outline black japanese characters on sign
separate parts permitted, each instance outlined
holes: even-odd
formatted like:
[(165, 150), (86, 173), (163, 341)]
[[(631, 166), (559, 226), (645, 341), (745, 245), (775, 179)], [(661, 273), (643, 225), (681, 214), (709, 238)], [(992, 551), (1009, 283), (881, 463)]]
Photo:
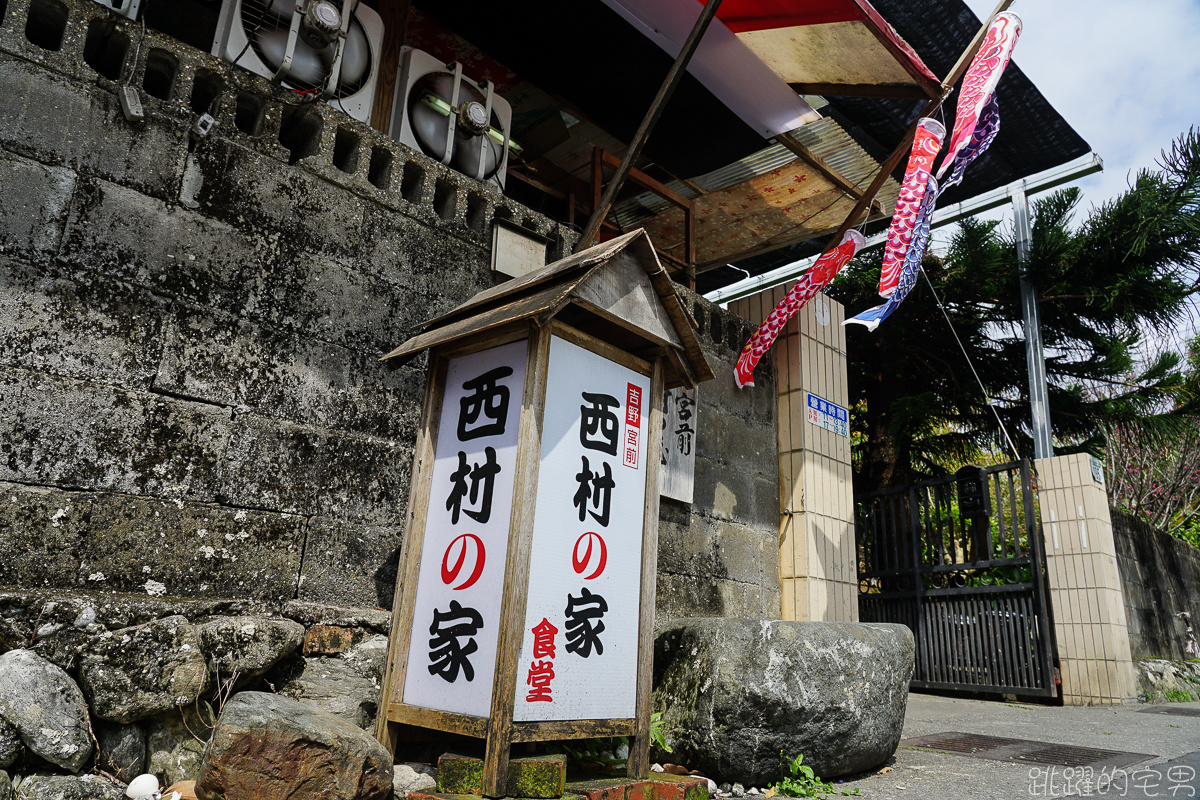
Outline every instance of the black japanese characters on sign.
[[(458, 451), (459, 464), (458, 469), (451, 475), (452, 487), (451, 492), (446, 502), (446, 509), (451, 512), (451, 524), (459, 524), (460, 511), (481, 524), (487, 523), (490, 517), (495, 477), (500, 473), (501, 467), (496, 463), (496, 450), (490, 446), (485, 448), (485, 463), (468, 463), (467, 453)], [(469, 507), (463, 508), (463, 500), (468, 500)]]
[(583, 658), (589, 658), (593, 651), (598, 655), (603, 655), (603, 644), (598, 635), (606, 629), (602, 618), (608, 610), (608, 605), (603, 597), (583, 587), (579, 599), (568, 593), (565, 612), (566, 626), (566, 650)]
[[(474, 679), (474, 669), (469, 657), (479, 649), (474, 636), (484, 627), (483, 616), (474, 608), (464, 606), (452, 599), (446, 612), (434, 607), (429, 642), (429, 673), (454, 684), (461, 674), (468, 682)], [(510, 395), (509, 388), (496, 382), (514, 373), (511, 367), (501, 366), (463, 382), (462, 387), (466, 393), (460, 399), (456, 431), (460, 442), (503, 435), (507, 426)], [(466, 451), (458, 450), (458, 467), (449, 477), (451, 488), (445, 503), (452, 525), (458, 525), (462, 514), (482, 525), (490, 521), (495, 482), (502, 469), (493, 446), (485, 446), (482, 461), (469, 458)], [(441, 566), (441, 581), (457, 592), (473, 586), (482, 574), (486, 558), (486, 549), (480, 537), (474, 534), (464, 534), (454, 538), (443, 555)], [(468, 555), (473, 556), (467, 577), (454, 587), (468, 563)]]
[(460, 671), (467, 681), (474, 680), (474, 670), (468, 657), (478, 649), (474, 636), (483, 626), (483, 618), (477, 610), (460, 605), (456, 600), (450, 600), (449, 610), (445, 612), (435, 609), (433, 622), (429, 628), (430, 664), (428, 668), (430, 674), (438, 676), (453, 684), (458, 678)]
[(690, 504), (693, 499), (695, 461), (698, 438), (697, 389), (676, 388), (663, 393), (663, 405), (659, 489), (661, 495)]
[(618, 448), (618, 431), (620, 420), (612, 410), (620, 405), (619, 401), (612, 395), (597, 393), (582, 392), (582, 398), (586, 404), (580, 406), (581, 419), (580, 426), (580, 441), (583, 447), (616, 456)]
[[(594, 472), (590, 467), (589, 459), (585, 456), (581, 456), (582, 465), (581, 470), (576, 476), (578, 488), (572, 500), (578, 511), (579, 522), (586, 521), (586, 514), (590, 514), (601, 526), (607, 527), (609, 523), (612, 491), (616, 486), (609, 463), (605, 460)], [(591, 510), (587, 507), (591, 500)]]
[(678, 453), (685, 456), (692, 455), (693, 441), (695, 430), (692, 424), (694, 399), (684, 394), (678, 394), (677, 399), (676, 415), (677, 425), (673, 433), (676, 437)]
[[(497, 381), (513, 374), (513, 368), (506, 366), (496, 368), (463, 383), (463, 389), (473, 393), (463, 396), (460, 400), (460, 412), (457, 429), (458, 441), (466, 441), (482, 437), (504, 435), (508, 414), (510, 391), (506, 386), (497, 385)], [(481, 416), (491, 421), (480, 422)]]

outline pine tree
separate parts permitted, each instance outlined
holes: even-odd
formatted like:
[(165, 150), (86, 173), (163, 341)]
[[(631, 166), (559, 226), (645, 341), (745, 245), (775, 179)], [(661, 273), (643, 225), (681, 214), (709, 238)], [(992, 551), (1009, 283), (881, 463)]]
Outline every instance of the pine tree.
[[(1195, 399), (1182, 396), (1186, 383), (1179, 354), (1167, 351), (1143, 363), (1137, 357), (1144, 340), (1172, 332), (1200, 285), (1200, 136), (1194, 129), (1178, 139), (1154, 169), (1140, 172), (1127, 192), (1089, 212), (1082, 224), (1072, 226), (1081, 193), (1065, 188), (1032, 204), (1031, 276), (1040, 294), (1043, 340), (1046, 348), (1051, 420), (1057, 452), (1102, 450), (1104, 425), (1143, 419), (1164, 411), (1194, 410)], [(856, 437), (857, 491), (898, 486), (1000, 453), (1014, 455), (996, 420), (1002, 420), (1020, 457), (1032, 456), (1028, 383), (1015, 242), (1010, 226), (969, 219), (959, 226), (944, 257), (926, 256), (923, 275), (902, 306), (874, 332), (849, 325), (848, 340), (852, 421)], [(875, 304), (880, 254), (876, 251), (854, 261), (830, 289), (851, 313)], [(948, 317), (988, 392), (984, 395), (947, 322)]]

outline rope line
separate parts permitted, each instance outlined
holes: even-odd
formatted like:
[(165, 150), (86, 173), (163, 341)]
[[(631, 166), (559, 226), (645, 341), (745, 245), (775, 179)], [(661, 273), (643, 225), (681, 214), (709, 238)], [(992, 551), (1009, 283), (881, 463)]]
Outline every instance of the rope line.
[(935, 299), (939, 309), (942, 313), (953, 336), (966, 360), (971, 371), (984, 396), (988, 406), (992, 410), (1001, 431), (1015, 460), (1019, 460), (1020, 456), (995, 406), (992, 402), (992, 398), (983, 383), (970, 356), (956, 330), (941, 300), (928, 275), (922, 267), (920, 270)]

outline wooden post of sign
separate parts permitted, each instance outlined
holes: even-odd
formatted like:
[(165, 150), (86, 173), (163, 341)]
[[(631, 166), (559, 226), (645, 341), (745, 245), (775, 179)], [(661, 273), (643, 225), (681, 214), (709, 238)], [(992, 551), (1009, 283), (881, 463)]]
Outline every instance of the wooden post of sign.
[(420, 562), (419, 555), (422, 549), (432, 474), (436, 435), (441, 417), (442, 395), (447, 369), (447, 359), (432, 359), (428, 369), (422, 413), (422, 424), (413, 458), (412, 477), (405, 529), (393, 602), (393, 607), (400, 612), (399, 630), (392, 631), (385, 669), (383, 685), (385, 694), (377, 711), (376, 738), (394, 754), (399, 724), (390, 718), (391, 697), (387, 696), (388, 687), (403, 686)]
[(540, 450), (540, 434), (544, 412), (550, 333), (549, 326), (530, 325), (517, 461), (519, 471), (514, 486), (509, 552), (506, 567), (495, 675), (485, 749), (483, 795), (493, 797), (505, 797), (510, 750), (512, 744), (515, 691), (508, 688), (517, 686), (518, 662), (523, 638), (533, 529), (533, 511), (535, 507)]
[(661, 398), (664, 390), (664, 371), (665, 357), (660, 357), (654, 361), (649, 397), (655, 401), (648, 408), (647, 464), (642, 556), (642, 569), (649, 573), (641, 579), (641, 590), (638, 653), (638, 680), (636, 700), (636, 732), (631, 742), (627, 763), (627, 776), (634, 779), (645, 779), (649, 772), (650, 730), (657, 559), (658, 541), (659, 505), (660, 495), (658, 489), (663, 415)]

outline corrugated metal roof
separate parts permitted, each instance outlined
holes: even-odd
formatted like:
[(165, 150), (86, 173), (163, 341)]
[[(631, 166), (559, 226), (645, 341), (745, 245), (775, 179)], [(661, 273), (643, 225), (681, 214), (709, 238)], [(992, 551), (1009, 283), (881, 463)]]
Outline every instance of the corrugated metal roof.
[[(854, 185), (866, 188), (879, 169), (879, 164), (832, 119), (827, 117), (796, 129), (791, 135)], [(703, 189), (705, 193), (717, 191), (739, 184), (791, 163), (797, 156), (780, 144), (773, 144), (761, 150), (726, 166), (696, 178), (689, 182)], [(633, 226), (672, 207), (669, 203), (651, 192), (646, 192), (624, 201), (615, 207), (614, 213), (618, 223), (624, 227)], [(890, 177), (878, 193), (877, 200), (887, 213), (893, 208), (899, 192), (899, 184)], [(695, 197), (697, 192), (679, 181), (671, 181), (667, 186), (685, 197)]]

